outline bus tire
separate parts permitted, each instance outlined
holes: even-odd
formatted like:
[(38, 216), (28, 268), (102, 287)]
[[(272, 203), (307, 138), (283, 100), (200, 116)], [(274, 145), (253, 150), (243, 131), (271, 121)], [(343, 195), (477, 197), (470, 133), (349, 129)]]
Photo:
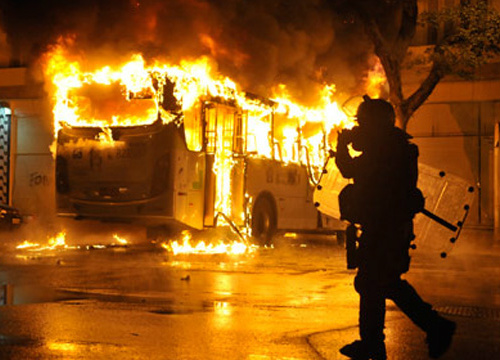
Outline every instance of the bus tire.
[(270, 200), (264, 197), (265, 198), (259, 198), (253, 208), (252, 217), (252, 235), (257, 241), (261, 245), (272, 245), (272, 239), (276, 232), (277, 226), (277, 219), (276, 212), (272, 203)]

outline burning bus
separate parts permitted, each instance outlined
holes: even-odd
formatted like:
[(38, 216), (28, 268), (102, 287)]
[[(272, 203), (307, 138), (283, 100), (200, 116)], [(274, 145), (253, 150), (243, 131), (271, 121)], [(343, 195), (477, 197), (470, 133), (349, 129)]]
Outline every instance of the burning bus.
[(242, 92), (230, 79), (214, 74), (207, 58), (172, 66), (158, 62), (148, 66), (140, 55), (136, 55), (128, 62), (115, 69), (107, 67), (91, 72), (81, 71), (79, 62), (71, 62), (55, 50), (48, 59), (46, 72), (51, 79), (56, 138), (56, 191), (58, 216), (132, 222), (143, 224), (152, 230), (178, 224), (201, 230), (227, 224), (239, 231), (249, 233), (263, 243), (268, 243), (277, 231), (317, 231), (334, 232), (343, 230), (341, 222), (318, 212), (313, 201), (314, 186), (328, 155), (328, 143), (333, 130), (350, 125), (349, 120), (331, 99), (331, 87), (326, 87), (323, 103), (315, 108), (302, 107), (284, 97), (270, 100)]

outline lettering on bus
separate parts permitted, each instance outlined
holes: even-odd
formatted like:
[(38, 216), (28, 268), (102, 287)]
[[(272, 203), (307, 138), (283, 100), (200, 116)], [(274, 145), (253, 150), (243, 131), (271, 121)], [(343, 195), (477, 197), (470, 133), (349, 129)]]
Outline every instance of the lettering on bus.
[(292, 185), (294, 185), (299, 182), (299, 173), (297, 169), (296, 168), (294, 169), (289, 169), (288, 172), (287, 184)]
[(288, 185), (294, 185), (300, 182), (300, 176), (297, 168), (288, 168), (286, 169), (281, 169), (278, 173), (276, 177), (276, 182), (277, 184)]
[(93, 170), (101, 170), (102, 168), (102, 164), (103, 160), (101, 155), (99, 151), (92, 148), (89, 153), (90, 169)]
[(48, 186), (49, 184), (49, 180), (48, 176), (42, 173), (38, 172), (32, 172), (34, 173), (30, 173), (29, 178), (30, 178), (29, 182), (29, 186), (31, 187), (44, 186)]
[(116, 151), (116, 157), (119, 158), (137, 158), (141, 157), (145, 155), (145, 146), (140, 146), (143, 144), (130, 144), (129, 146), (118, 148)]
[(74, 149), (72, 153), (72, 158), (75, 159), (79, 160), (83, 158), (83, 154), (82, 149), (81, 149), (77, 148), (79, 149)]

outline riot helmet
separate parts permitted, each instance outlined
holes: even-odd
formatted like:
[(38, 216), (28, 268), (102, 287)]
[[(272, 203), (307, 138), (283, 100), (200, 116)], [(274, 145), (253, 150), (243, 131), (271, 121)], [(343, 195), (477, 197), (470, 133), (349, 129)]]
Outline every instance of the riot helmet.
[(393, 106), (388, 102), (382, 99), (372, 99), (367, 95), (363, 96), (364, 101), (359, 106), (357, 112), (357, 120), (360, 127), (370, 129), (379, 130), (394, 127), (395, 123), (395, 114)]

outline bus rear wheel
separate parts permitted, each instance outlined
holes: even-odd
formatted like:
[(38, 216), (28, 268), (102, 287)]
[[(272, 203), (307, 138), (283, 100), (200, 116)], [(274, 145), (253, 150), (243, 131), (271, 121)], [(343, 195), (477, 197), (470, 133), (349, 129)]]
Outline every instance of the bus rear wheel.
[(265, 198), (262, 198), (258, 200), (253, 208), (252, 217), (252, 235), (257, 241), (261, 245), (271, 245), (273, 236), (276, 232), (277, 224), (276, 214), (273, 206), (270, 200)]

